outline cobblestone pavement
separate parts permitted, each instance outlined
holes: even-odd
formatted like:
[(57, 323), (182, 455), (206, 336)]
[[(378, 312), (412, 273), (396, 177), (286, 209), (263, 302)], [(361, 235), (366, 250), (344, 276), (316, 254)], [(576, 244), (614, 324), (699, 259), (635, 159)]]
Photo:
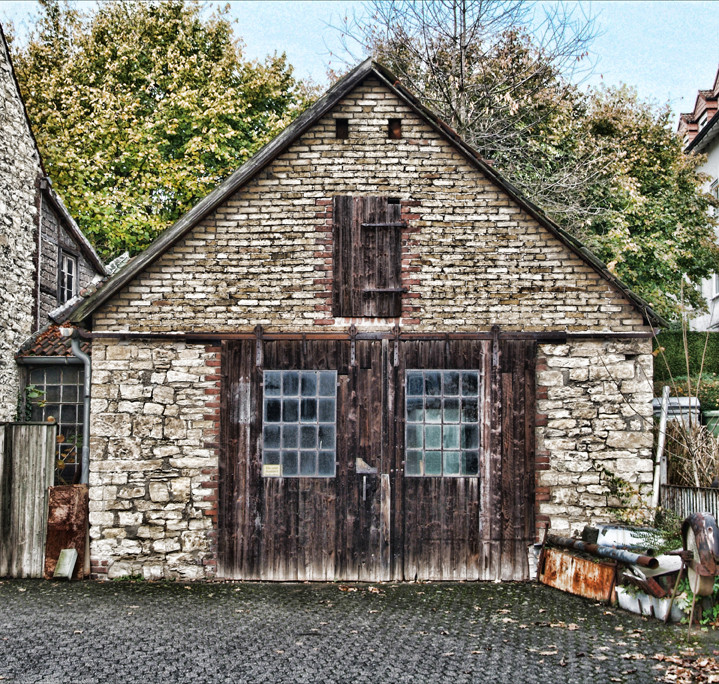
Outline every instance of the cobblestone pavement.
[[(430, 584), (376, 585), (219, 583), (215, 584), (152, 583), (140, 582), (68, 583), (0, 580), (0, 680), (17, 683), (208, 682), (477, 682), (530, 683), (653, 682), (664, 678), (667, 665), (652, 658), (656, 653), (673, 654), (687, 646), (686, 627), (671, 627), (535, 584)], [(709, 653), (715, 646), (704, 633), (693, 645)]]

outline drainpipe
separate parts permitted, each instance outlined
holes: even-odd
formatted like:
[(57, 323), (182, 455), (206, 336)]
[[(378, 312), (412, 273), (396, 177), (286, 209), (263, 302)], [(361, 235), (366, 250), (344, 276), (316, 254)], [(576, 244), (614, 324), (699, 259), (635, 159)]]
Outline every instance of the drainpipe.
[(71, 328), (60, 328), (61, 334), (65, 337), (71, 337), (71, 347), (74, 355), (81, 360), (84, 366), (84, 386), (83, 409), (83, 440), (81, 456), (81, 475), (80, 484), (88, 484), (89, 480), (89, 445), (90, 399), (91, 377), (91, 358), (81, 350), (78, 338), (78, 333), (77, 329)]

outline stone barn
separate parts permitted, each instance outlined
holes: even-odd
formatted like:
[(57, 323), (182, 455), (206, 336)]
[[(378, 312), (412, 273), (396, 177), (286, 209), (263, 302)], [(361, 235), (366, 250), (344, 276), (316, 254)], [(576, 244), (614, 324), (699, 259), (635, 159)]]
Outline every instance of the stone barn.
[(560, 534), (611, 518), (611, 484), (619, 477), (646, 491), (651, 481), (652, 327), (661, 322), (640, 299), (518, 192), (381, 66), (368, 60), (346, 76), (312, 107), (70, 314), (72, 321), (91, 332), (93, 365), (90, 485), (91, 564), (97, 577), (125, 576), (283, 580), (519, 580), (528, 578), (528, 548), (547, 521)]

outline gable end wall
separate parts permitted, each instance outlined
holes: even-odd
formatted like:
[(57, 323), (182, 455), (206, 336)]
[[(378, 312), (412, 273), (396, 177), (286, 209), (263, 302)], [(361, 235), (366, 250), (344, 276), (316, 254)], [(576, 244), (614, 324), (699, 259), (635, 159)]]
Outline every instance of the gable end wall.
[[(331, 318), (332, 250), (332, 196), (344, 194), (399, 197), (408, 226), (402, 234), (403, 284), (409, 292), (403, 297), (402, 328), (406, 330), (469, 331), (499, 325), (504, 329), (633, 331), (646, 328), (632, 303), (474, 168), (447, 140), (372, 77), (343, 100), (284, 153), (93, 314), (96, 331), (251, 331), (259, 323), (269, 330), (347, 329), (348, 320)], [(402, 117), (402, 140), (386, 139), (387, 119)], [(335, 139), (335, 117), (350, 119), (350, 139)]]
[[(399, 321), (404, 331), (474, 331), (498, 324), (505, 330), (559, 330), (595, 332), (647, 332), (643, 319), (630, 302), (497, 188), (393, 94), (370, 78), (290, 148), (97, 311), (92, 322), (98, 332), (249, 332), (259, 323), (269, 331), (345, 331), (352, 322), (361, 330), (386, 328)], [(93, 340), (93, 395), (91, 479), (91, 553), (96, 576), (211, 577), (215, 569), (218, 456), (216, 440), (219, 377), (217, 348), (177, 341), (104, 339)], [(614, 472), (636, 485), (645, 496), (651, 476), (651, 341), (594, 339), (562, 345), (542, 344), (537, 357), (536, 520), (560, 532), (581, 529), (586, 523), (610, 520), (614, 504), (606, 472)], [(332, 196), (344, 194), (399, 196), (408, 226), (402, 233), (403, 284), (407, 289), (400, 320), (332, 319)], [(402, 117), (403, 139), (386, 140), (386, 124), (388, 118)], [(334, 139), (334, 117), (350, 118), (350, 139)]]

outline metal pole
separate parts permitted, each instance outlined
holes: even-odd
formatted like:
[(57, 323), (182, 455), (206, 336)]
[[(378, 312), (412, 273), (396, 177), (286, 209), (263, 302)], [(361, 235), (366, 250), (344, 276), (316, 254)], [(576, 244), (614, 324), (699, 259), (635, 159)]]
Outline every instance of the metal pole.
[(655, 511), (659, 506), (661, 485), (662, 483), (662, 466), (664, 462), (664, 451), (665, 445), (668, 410), (668, 403), (670, 391), (670, 386), (664, 385), (662, 392), (662, 397), (661, 412), (657, 451), (655, 462), (653, 485), (652, 507)]
[(659, 567), (659, 562), (657, 558), (647, 556), (633, 553), (621, 550), (608, 546), (587, 543), (577, 539), (557, 536), (548, 534), (547, 539), (550, 544), (567, 548), (571, 548), (588, 553), (591, 555), (610, 558), (628, 564), (635, 565), (639, 565), (653, 569)]

